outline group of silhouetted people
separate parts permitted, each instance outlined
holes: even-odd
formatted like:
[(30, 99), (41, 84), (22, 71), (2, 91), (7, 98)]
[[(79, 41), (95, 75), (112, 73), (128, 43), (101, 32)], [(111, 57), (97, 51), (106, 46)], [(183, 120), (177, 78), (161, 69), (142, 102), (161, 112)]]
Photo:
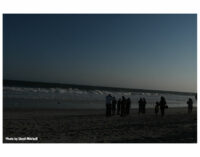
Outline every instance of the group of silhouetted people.
[[(119, 100), (117, 101), (115, 97), (111, 96), (111, 94), (110, 93), (107, 97), (106, 95), (106, 116), (116, 115), (114, 114), (117, 113), (117, 115), (124, 116), (126, 116), (130, 114), (131, 103), (131, 99), (129, 98), (126, 99), (123, 95), (122, 98), (117, 99)], [(155, 105), (155, 114), (158, 115), (159, 111), (160, 111), (162, 118), (165, 114), (165, 109), (169, 108), (168, 107), (165, 97), (161, 96), (160, 101), (157, 101)], [(145, 114), (146, 110), (146, 105), (147, 103), (145, 98), (140, 98), (138, 102), (139, 108), (138, 112), (139, 114), (141, 113)], [(188, 106), (188, 113), (191, 113), (193, 108), (193, 101), (190, 97), (187, 102)]]
[(117, 102), (115, 97), (113, 97), (109, 94), (106, 98), (106, 116), (116, 115), (115, 114), (116, 110), (116, 106)]
[(129, 115), (131, 106), (131, 102), (130, 98), (126, 99), (123, 95), (122, 98), (119, 98), (118, 102), (115, 97), (111, 96), (111, 95), (110, 93), (107, 97), (106, 95), (106, 116), (108, 117), (114, 115), (115, 115), (116, 111), (116, 107), (117, 109), (117, 115), (124, 116)]
[[(168, 108), (165, 98), (162, 96), (159, 103), (157, 100), (155, 107), (155, 114), (157, 115), (159, 111), (159, 108), (161, 112), (161, 116), (164, 116), (165, 112), (165, 109)], [(188, 108), (188, 113), (191, 113), (193, 108), (193, 101), (190, 97), (187, 102)]]
[(131, 106), (131, 102), (130, 98), (127, 98), (127, 99), (123, 96), (122, 95), (122, 99), (119, 99), (117, 105), (118, 109), (117, 112), (118, 110), (117, 114), (121, 116), (125, 116), (129, 115)]
[(160, 102), (157, 101), (155, 107), (155, 114), (157, 115), (159, 111), (160, 108), (161, 114), (162, 118), (163, 117), (165, 113), (165, 109), (168, 108), (165, 98), (162, 96), (161, 95)]
[(139, 114), (142, 113), (144, 114), (146, 111), (146, 103), (147, 103), (145, 98), (140, 98), (138, 102), (139, 108), (138, 114), (139, 112)]
[[(159, 103), (157, 100), (155, 107), (155, 114), (157, 115), (159, 111), (159, 108), (161, 112), (161, 116), (164, 116), (165, 111), (166, 107), (167, 109), (168, 107), (165, 99), (162, 95)], [(140, 114), (141, 113), (145, 114), (146, 110), (146, 105), (147, 103), (145, 98), (140, 98), (138, 102), (139, 108), (138, 114), (139, 113)]]

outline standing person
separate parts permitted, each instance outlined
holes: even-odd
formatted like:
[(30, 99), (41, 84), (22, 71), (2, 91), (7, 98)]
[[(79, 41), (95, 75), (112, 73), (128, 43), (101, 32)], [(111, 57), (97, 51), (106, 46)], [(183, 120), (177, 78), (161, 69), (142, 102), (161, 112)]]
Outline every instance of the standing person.
[(125, 97), (125, 102), (124, 113), (125, 117), (127, 114), (128, 107), (127, 103), (127, 99)]
[(143, 102), (141, 97), (138, 102), (139, 108), (138, 114), (139, 112), (139, 114), (142, 113), (142, 106)]
[(156, 117), (159, 111), (159, 107), (160, 105), (158, 101), (157, 100), (155, 107), (155, 111)]
[(122, 102), (120, 97), (117, 103), (117, 115), (120, 115), (121, 104)]
[(107, 118), (109, 116), (111, 116), (111, 106), (112, 100), (112, 96), (110, 94), (106, 96), (106, 114)]
[(188, 106), (188, 113), (191, 113), (193, 108), (193, 101), (190, 97), (187, 102)]
[(112, 97), (112, 115), (115, 115), (116, 107), (117, 102), (115, 98), (116, 97)]
[(125, 116), (125, 112), (126, 104), (126, 100), (124, 96), (122, 96), (121, 110), (121, 116)]
[(144, 114), (146, 111), (146, 99), (144, 97), (142, 100), (143, 103), (142, 108), (143, 108), (142, 111)]
[(160, 104), (161, 116), (163, 117), (165, 113), (166, 101), (164, 97), (162, 96), (161, 95)]
[(126, 109), (126, 114), (129, 115), (131, 106), (131, 102), (130, 98), (128, 98), (126, 104), (127, 108)]

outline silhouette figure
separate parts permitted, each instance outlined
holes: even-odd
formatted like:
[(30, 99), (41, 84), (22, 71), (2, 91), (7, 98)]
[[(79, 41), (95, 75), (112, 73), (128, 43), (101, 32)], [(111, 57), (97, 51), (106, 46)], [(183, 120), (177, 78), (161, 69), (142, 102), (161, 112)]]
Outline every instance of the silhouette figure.
[(155, 107), (155, 111), (156, 117), (158, 115), (160, 103), (157, 101)]
[(161, 116), (163, 117), (165, 113), (166, 103), (166, 101), (164, 97), (162, 96), (161, 95), (160, 104)]
[(139, 112), (139, 114), (142, 113), (142, 109), (143, 101), (141, 97), (138, 102), (139, 108), (138, 114)]
[(121, 110), (121, 116), (125, 116), (126, 102), (126, 100), (124, 96), (122, 96)]
[(130, 98), (129, 97), (126, 101), (126, 115), (129, 115), (130, 114), (131, 102)]
[(120, 115), (120, 112), (122, 101), (120, 98), (117, 103), (117, 115)]
[(112, 99), (112, 115), (115, 115), (116, 107), (117, 102), (114, 96)]
[(187, 102), (188, 106), (188, 113), (191, 113), (193, 108), (193, 101), (190, 97)]
[(142, 113), (145, 113), (146, 111), (146, 99), (144, 97), (142, 100)]
[(110, 94), (106, 96), (106, 115), (107, 117), (111, 116), (111, 108), (112, 100), (112, 96)]

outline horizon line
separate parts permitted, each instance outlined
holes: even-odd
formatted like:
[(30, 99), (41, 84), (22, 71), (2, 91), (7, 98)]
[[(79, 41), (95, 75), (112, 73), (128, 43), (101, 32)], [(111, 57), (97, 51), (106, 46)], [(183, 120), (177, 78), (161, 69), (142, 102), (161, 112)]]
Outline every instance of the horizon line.
[(14, 81), (19, 82), (34, 83), (52, 84), (63, 85), (81, 86), (84, 87), (84, 86), (91, 87), (108, 88), (113, 89), (131, 90), (143, 90), (145, 92), (155, 92), (155, 91), (159, 92), (163, 92), (168, 93), (166, 92), (173, 93), (178, 93), (187, 94), (185, 93), (192, 94), (197, 94), (197, 92), (193, 92), (181, 91), (168, 90), (156, 89), (148, 89), (134, 88), (118, 87), (105, 86), (99, 85), (94, 85), (82, 84), (70, 83), (72, 84), (67, 83), (51, 82), (35, 81), (23, 80), (17, 80), (7, 79), (3, 79), (3, 84), (4, 86), (4, 81)]

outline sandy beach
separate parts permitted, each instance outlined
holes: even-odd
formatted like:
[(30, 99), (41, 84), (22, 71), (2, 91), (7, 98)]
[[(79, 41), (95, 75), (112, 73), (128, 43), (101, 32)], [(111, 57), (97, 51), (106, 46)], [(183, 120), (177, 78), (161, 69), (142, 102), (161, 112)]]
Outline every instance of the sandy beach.
[(136, 109), (131, 110), (131, 114), (126, 117), (121, 117), (117, 115), (110, 117), (105, 117), (105, 110), (101, 109), (96, 110), (94, 109), (76, 109), (72, 110), (50, 109), (29, 109), (25, 110), (13, 109), (4, 109), (3, 118), (3, 142), (6, 143), (57, 143), (197, 143), (197, 111), (195, 107), (191, 114), (187, 114), (187, 108), (170, 108), (166, 110), (166, 116), (161, 118), (160, 114), (156, 116), (153, 109), (147, 109), (146, 114), (141, 114), (139, 115)]

